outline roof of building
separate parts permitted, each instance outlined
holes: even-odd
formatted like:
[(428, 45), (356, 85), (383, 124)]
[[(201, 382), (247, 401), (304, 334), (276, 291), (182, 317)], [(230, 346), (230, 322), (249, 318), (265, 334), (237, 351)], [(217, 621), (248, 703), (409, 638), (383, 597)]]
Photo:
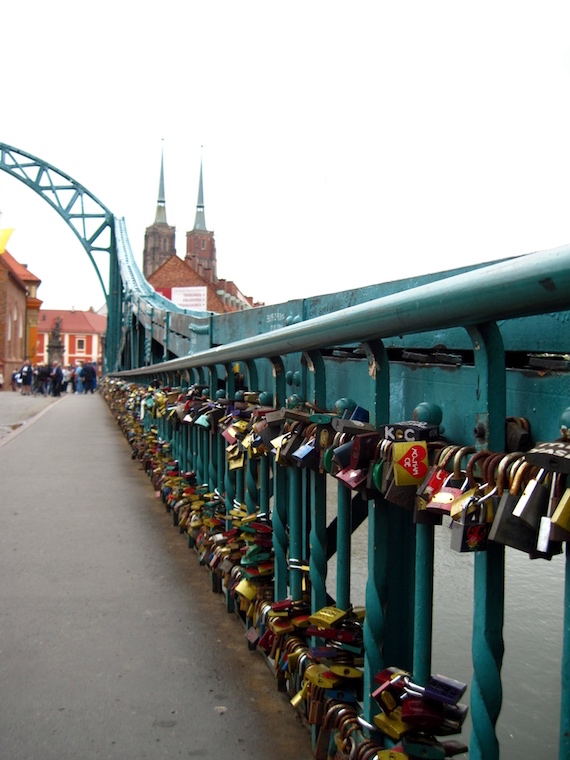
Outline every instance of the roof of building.
[(153, 273), (148, 277), (148, 281), (155, 289), (179, 287), (207, 287), (207, 310), (222, 313), (232, 310), (217, 296), (217, 286), (204, 279), (182, 259), (177, 256), (173, 255)]
[(19, 263), (6, 249), (0, 258), (12, 273), (25, 287), (27, 283), (35, 283), (39, 285), (41, 283), (41, 279), (29, 271), (26, 265)]
[(38, 332), (51, 332), (55, 325), (55, 321), (57, 318), (61, 319), (60, 329), (62, 333), (75, 334), (103, 334), (106, 330), (107, 320), (106, 316), (98, 314), (91, 309), (89, 311), (67, 310), (40, 309), (38, 317)]

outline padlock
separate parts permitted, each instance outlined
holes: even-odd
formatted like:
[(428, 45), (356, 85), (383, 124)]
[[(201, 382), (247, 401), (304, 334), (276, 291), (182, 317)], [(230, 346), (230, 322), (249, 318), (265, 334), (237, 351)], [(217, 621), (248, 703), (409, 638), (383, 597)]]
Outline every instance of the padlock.
[(380, 432), (385, 439), (393, 441), (433, 441), (439, 439), (439, 426), (422, 421), (413, 421), (406, 421), (390, 424), (384, 424), (380, 426)]
[(381, 712), (375, 715), (373, 719), (374, 723), (379, 730), (394, 741), (398, 741), (407, 733), (414, 729), (410, 724), (404, 722), (402, 718), (402, 707), (397, 707), (389, 713)]
[(334, 689), (325, 689), (324, 694), (325, 698), (337, 702), (343, 702), (352, 704), (356, 704), (358, 702), (356, 690), (345, 688), (341, 689), (338, 688)]
[(354, 435), (353, 444), (351, 449), (350, 466), (356, 469), (367, 469), (375, 454), (378, 443), (381, 440), (380, 435), (377, 431)]
[(415, 733), (413, 734), (402, 736), (402, 743), (403, 751), (409, 756), (413, 758), (419, 758), (427, 760), (443, 760), (446, 756), (445, 746), (434, 737)]
[(397, 707), (402, 706), (402, 699), (405, 694), (405, 685), (410, 673), (393, 667), (384, 669), (374, 677), (375, 682), (379, 684), (377, 688), (373, 690), (371, 696), (385, 712), (390, 713)]
[(373, 425), (366, 421), (356, 419), (340, 417), (334, 417), (332, 420), (332, 424), (333, 428), (336, 432), (346, 434), (349, 436), (355, 436), (363, 433), (376, 432), (376, 428)]
[(424, 697), (435, 700), (450, 705), (456, 705), (459, 700), (466, 690), (467, 684), (439, 674), (432, 674), (429, 678), (424, 691)]
[(434, 525), (441, 524), (442, 520), (442, 515), (435, 512), (427, 512), (425, 508), (435, 493), (436, 493), (442, 488), (446, 480), (450, 475), (446, 467), (460, 447), (452, 446), (447, 446), (439, 449), (435, 452), (433, 464), (429, 467), (423, 482), (417, 487), (415, 504), (414, 509), (414, 523), (419, 524), (425, 523)]
[(322, 723), (324, 712), (324, 689), (321, 687), (317, 687), (312, 684), (311, 683), (309, 691), (307, 709), (307, 719), (309, 724), (320, 726)]
[(314, 437), (310, 437), (310, 433), (308, 433), (309, 437), (308, 440), (306, 440), (292, 453), (291, 458), (300, 466), (315, 470), (318, 468), (319, 460), (319, 454), (315, 447), (315, 441)]
[(349, 466), (335, 473), (335, 477), (341, 482), (349, 488), (353, 490), (358, 490), (366, 485), (367, 475), (367, 469), (354, 469), (353, 467)]
[(546, 514), (540, 517), (540, 521), (536, 548), (538, 553), (551, 554), (561, 553), (562, 549), (561, 543), (553, 540), (552, 529), (553, 531), (552, 518), (558, 502), (560, 498), (558, 492), (560, 484), (560, 477), (558, 473), (553, 473), (551, 480), (548, 505)]
[(439, 702), (445, 705), (455, 706), (467, 688), (467, 684), (439, 674), (431, 674), (425, 686), (426, 687), (413, 683), (410, 679), (407, 683), (405, 689), (407, 693), (413, 697), (421, 697)]
[(392, 749), (381, 749), (376, 756), (376, 760), (409, 760), (410, 756), (405, 753), (403, 749), (399, 749), (396, 747), (392, 747)]
[(413, 511), (415, 502), (415, 488), (413, 485), (409, 486), (397, 486), (392, 480), (386, 489), (384, 496), (385, 500), (398, 507), (407, 511)]
[(303, 444), (305, 437), (304, 432), (306, 427), (306, 423), (299, 421), (294, 421), (285, 425), (284, 429), (284, 433), (288, 434), (288, 439), (281, 443), (279, 459), (280, 463), (296, 463), (292, 459), (293, 453)]
[(425, 508), (431, 514), (443, 515), (450, 514), (453, 503), (465, 493), (470, 488), (474, 488), (474, 483), (470, 483), (466, 471), (461, 469), (462, 461), (465, 456), (475, 451), (474, 447), (462, 447), (460, 448), (455, 448), (453, 456), (453, 471), (446, 479), (439, 489), (433, 493)]
[(551, 472), (556, 472), (564, 474), (570, 474), (570, 441), (541, 442), (524, 454), (527, 462), (540, 468), (545, 469)]
[(531, 466), (524, 461), (517, 469), (511, 481), (509, 490), (503, 492), (489, 533), (488, 540), (515, 548), (527, 553), (534, 551), (536, 547), (537, 533), (520, 519), (513, 517), (513, 511), (517, 504), (522, 484), (531, 470)]
[(464, 754), (468, 752), (469, 748), (465, 743), (455, 739), (441, 741), (445, 751), (445, 757), (450, 758), (455, 756), (459, 754)]
[(451, 539), (450, 548), (460, 553), (483, 551), (487, 550), (487, 541), (491, 525), (485, 520), (484, 496), (473, 495), (468, 499), (464, 501), (461, 514), (458, 519), (451, 520)]
[[(553, 556), (562, 552), (562, 542), (554, 537), (553, 532), (557, 529), (553, 529), (551, 518), (557, 501), (557, 497), (553, 497), (551, 492), (549, 499), (546, 513), (541, 516), (538, 528), (536, 532), (535, 547), (529, 553), (529, 559), (544, 559), (550, 561)], [(557, 476), (555, 472), (552, 476), (553, 481)]]
[(382, 477), (381, 492), (386, 500), (399, 507), (408, 510), (413, 510), (416, 496), (416, 485), (397, 485), (395, 481), (397, 465), (393, 457), (394, 443), (389, 443), (384, 452), (385, 457), (382, 473)]
[(432, 732), (442, 723), (444, 716), (444, 711), (442, 703), (408, 695), (402, 701), (402, 719), (418, 730)]
[(343, 470), (346, 468), (350, 467), (351, 452), (353, 444), (353, 439), (349, 439), (351, 440), (345, 441), (335, 448), (334, 447), (332, 456), (338, 470)]
[(350, 643), (355, 641), (356, 637), (356, 633), (352, 630), (341, 628), (323, 628), (313, 625), (308, 625), (305, 630), (305, 635), (341, 642), (346, 642)]
[(461, 703), (457, 703), (456, 705), (446, 704), (443, 705), (444, 713), (443, 720), (440, 726), (434, 732), (436, 735), (441, 736), (460, 733), (469, 709), (468, 705)]
[(309, 621), (311, 625), (315, 625), (319, 628), (331, 628), (341, 622), (347, 615), (347, 611), (332, 606), (328, 606), (320, 609), (309, 617)]
[(314, 685), (325, 689), (334, 688), (339, 684), (341, 679), (324, 665), (320, 664), (309, 664), (305, 670), (305, 679), (309, 680)]
[(303, 685), (300, 691), (295, 694), (290, 700), (290, 703), (295, 709), (299, 709), (306, 700), (309, 693), (310, 681), (304, 681)]
[(566, 488), (556, 506), (551, 519), (554, 533), (553, 538), (560, 540), (570, 540), (570, 488)]
[(427, 512), (442, 515), (449, 515), (453, 502), (463, 495), (468, 485), (468, 481), (464, 473), (458, 481), (455, 474), (452, 471), (448, 476), (439, 490), (434, 493), (432, 497), (426, 505), (425, 510)]
[(536, 476), (530, 479), (525, 486), (524, 490), (513, 511), (513, 517), (519, 518), (533, 530), (538, 531), (541, 516), (545, 514), (548, 504), (549, 492), (547, 486), (548, 473), (544, 468), (539, 470)]
[(380, 750), (376, 755), (376, 760), (409, 760), (409, 755), (405, 754), (403, 750), (395, 747), (393, 748)]
[(329, 670), (339, 677), (350, 679), (363, 679), (363, 671), (357, 668), (346, 665), (340, 664), (333, 664), (329, 666)]
[(530, 425), (529, 421), (525, 418), (519, 417), (507, 417), (506, 422), (506, 429), (505, 436), (507, 452), (522, 452), (527, 451), (531, 448)]
[(428, 468), (428, 451), (426, 441), (419, 441), (417, 442), (395, 442), (392, 446), (392, 457), (394, 468), (393, 480), (396, 486), (406, 486), (413, 485), (416, 489), (423, 481), (426, 475)]

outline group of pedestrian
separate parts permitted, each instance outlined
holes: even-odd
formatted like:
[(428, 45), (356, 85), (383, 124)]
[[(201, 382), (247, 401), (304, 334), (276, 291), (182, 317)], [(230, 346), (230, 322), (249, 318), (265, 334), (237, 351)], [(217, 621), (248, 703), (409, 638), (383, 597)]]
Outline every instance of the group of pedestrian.
[(26, 358), (21, 368), (12, 374), (11, 385), (12, 391), (20, 391), (22, 395), (47, 395), (60, 396), (64, 393), (94, 393), (97, 387), (97, 374), (96, 365), (91, 362), (73, 364), (63, 368), (59, 361), (54, 361), (49, 365), (32, 365)]

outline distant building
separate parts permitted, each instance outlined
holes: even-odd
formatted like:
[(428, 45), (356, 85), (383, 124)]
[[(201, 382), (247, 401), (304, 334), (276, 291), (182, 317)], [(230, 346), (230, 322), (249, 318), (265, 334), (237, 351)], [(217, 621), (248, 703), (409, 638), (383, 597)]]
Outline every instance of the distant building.
[(38, 312), (42, 302), (37, 296), (37, 290), (42, 281), (29, 271), (26, 265), (21, 264), (6, 250), (0, 257), (0, 370), (4, 376), (5, 388), (9, 387), (10, 379), (13, 373), (21, 368), (25, 357), (33, 363), (37, 361), (36, 353)]
[(105, 347), (105, 335), (107, 323), (107, 318), (91, 309), (86, 311), (56, 309), (56, 310), (39, 310), (36, 360), (38, 364), (47, 364), (50, 360), (48, 348), (50, 337), (59, 318), (59, 331), (63, 345), (63, 363), (66, 367), (72, 364), (91, 362), (96, 363), (99, 370), (102, 366)]
[(194, 228), (186, 233), (186, 254), (184, 260), (177, 256), (175, 246), (175, 228), (167, 224), (164, 185), (164, 163), (161, 157), (159, 189), (155, 222), (146, 229), (143, 256), (143, 273), (154, 289), (179, 305), (191, 309), (222, 313), (238, 311), (261, 305), (242, 293), (233, 281), (218, 278), (215, 240), (213, 232), (207, 230), (205, 219), (202, 168), (201, 164)]

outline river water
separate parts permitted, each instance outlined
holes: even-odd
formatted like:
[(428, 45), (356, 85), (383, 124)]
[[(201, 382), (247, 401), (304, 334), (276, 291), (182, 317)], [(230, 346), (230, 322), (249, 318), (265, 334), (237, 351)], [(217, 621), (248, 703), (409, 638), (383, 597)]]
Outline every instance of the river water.
[[(528, 559), (528, 555), (506, 547), (505, 618), (504, 632), (505, 652), (502, 669), (503, 705), (496, 728), (502, 760), (525, 760), (529, 758), (557, 758), (559, 745), (565, 561), (564, 553), (549, 561)], [(472, 676), (471, 639), (473, 616), (473, 555), (456, 553), (449, 548), (450, 532), (447, 525), (435, 528), (434, 625), (432, 670), (469, 684)], [(351, 600), (354, 605), (364, 605), (367, 574), (367, 521), (353, 534), (351, 564)], [(335, 558), (329, 562), (327, 586), (329, 592), (334, 598), (336, 591)], [(462, 739), (468, 744), (472, 725), (468, 716), (463, 728)], [(469, 704), (469, 689), (461, 701)]]

